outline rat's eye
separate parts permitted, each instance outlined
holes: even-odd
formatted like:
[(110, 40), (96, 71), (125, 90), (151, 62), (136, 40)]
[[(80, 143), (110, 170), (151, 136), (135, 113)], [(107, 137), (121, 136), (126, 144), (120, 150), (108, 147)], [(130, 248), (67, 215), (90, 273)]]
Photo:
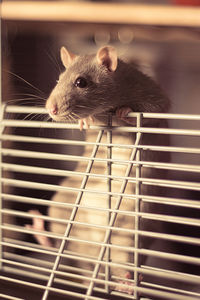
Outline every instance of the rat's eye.
[(87, 80), (86, 79), (82, 77), (78, 77), (75, 81), (74, 85), (77, 87), (81, 88), (85, 88), (87, 85)]

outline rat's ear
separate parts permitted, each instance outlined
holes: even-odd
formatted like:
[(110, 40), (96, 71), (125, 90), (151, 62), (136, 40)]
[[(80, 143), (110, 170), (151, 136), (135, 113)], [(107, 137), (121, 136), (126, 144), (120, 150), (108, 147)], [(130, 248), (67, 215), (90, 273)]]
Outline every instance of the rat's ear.
[(72, 53), (71, 53), (63, 46), (60, 50), (60, 54), (61, 60), (63, 64), (65, 67), (66, 69), (76, 57), (76, 55)]
[(115, 71), (117, 67), (117, 63), (118, 59), (117, 57), (117, 53), (114, 47), (109, 46), (105, 46), (105, 47), (100, 48), (97, 53), (97, 56), (96, 54), (98, 64), (103, 65), (105, 65), (109, 71), (113, 72)]

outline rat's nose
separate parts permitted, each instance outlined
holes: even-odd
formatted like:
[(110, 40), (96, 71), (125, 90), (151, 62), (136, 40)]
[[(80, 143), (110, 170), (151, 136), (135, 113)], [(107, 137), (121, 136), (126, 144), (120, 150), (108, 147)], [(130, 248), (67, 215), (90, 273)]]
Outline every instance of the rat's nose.
[(49, 113), (49, 114), (54, 115), (56, 115), (58, 111), (57, 106), (55, 105), (53, 105), (47, 108), (47, 109)]

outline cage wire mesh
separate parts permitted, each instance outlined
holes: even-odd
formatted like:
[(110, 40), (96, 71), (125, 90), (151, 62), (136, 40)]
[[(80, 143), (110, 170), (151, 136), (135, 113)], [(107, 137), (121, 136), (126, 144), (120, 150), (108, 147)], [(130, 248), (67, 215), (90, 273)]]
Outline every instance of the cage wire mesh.
[[(200, 134), (199, 125), (200, 115), (189, 115), (134, 113), (130, 115), (136, 119), (136, 126), (122, 127), (112, 125), (112, 116), (108, 116), (108, 126), (91, 126), (89, 130), (91, 141), (78, 140), (75, 133), (79, 131), (78, 125), (74, 124), (39, 121), (24, 117), (30, 113), (45, 114), (46, 110), (34, 107), (15, 106), (3, 106), (1, 113), (1, 265), (1, 299), (77, 299), (200, 299), (199, 252), (200, 239), (199, 234), (199, 192), (200, 188), (199, 177), (200, 167), (199, 163), (200, 148), (191, 146), (191, 139), (198, 141)], [(182, 140), (182, 146), (141, 144), (141, 136), (159, 134)], [(174, 119), (182, 125), (181, 129), (144, 127), (142, 123), (146, 118)], [(175, 161), (142, 161), (142, 152), (152, 152), (156, 158), (160, 153), (175, 154)], [(44, 128), (52, 128), (54, 137), (32, 136), (30, 128), (38, 128), (40, 133)], [(124, 140), (123, 144), (116, 138), (119, 132), (126, 137), (130, 132), (135, 135), (135, 143), (131, 144)], [(161, 187), (161, 194), (143, 194), (142, 186)], [(143, 177), (143, 169), (155, 170), (159, 176), (151, 177)], [(66, 153), (53, 153), (50, 148), (54, 145), (67, 149)], [(40, 144), (41, 151), (32, 151), (23, 145)], [(78, 163), (79, 167), (66, 168), (65, 161)], [(22, 135), (16, 134), (15, 128), (26, 128), (26, 133)], [(52, 199), (44, 199), (46, 191), (54, 193)], [(67, 134), (62, 138), (57, 138), (59, 130), (63, 130)], [(151, 204), (151, 210), (142, 210), (142, 204)], [(60, 162), (61, 168), (55, 168), (52, 161)], [(40, 179), (47, 175), (51, 180), (46, 183)], [(35, 197), (34, 190), (38, 190), (42, 197)], [(44, 152), (42, 145), (46, 145), (49, 150)], [(131, 186), (135, 186), (135, 192), (131, 194)], [(140, 224), (144, 221), (147, 226), (143, 228)], [(78, 153), (73, 150), (85, 148)], [(17, 118), (18, 113), (23, 115), (21, 119)], [(62, 178), (59, 183), (55, 178)], [(39, 159), (39, 167), (35, 162)], [(29, 192), (23, 194), (24, 189)]]

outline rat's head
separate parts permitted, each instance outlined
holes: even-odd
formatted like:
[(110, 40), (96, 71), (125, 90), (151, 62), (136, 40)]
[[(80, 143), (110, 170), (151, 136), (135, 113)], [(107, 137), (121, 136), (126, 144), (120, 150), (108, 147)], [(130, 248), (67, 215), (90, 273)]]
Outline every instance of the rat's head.
[(113, 101), (113, 97), (116, 97), (118, 87), (115, 85), (114, 74), (117, 68), (118, 59), (116, 51), (112, 46), (107, 46), (99, 49), (96, 55), (92, 55), (78, 56), (67, 51), (66, 48), (62, 47), (60, 52), (62, 62), (66, 70), (61, 74), (57, 83), (46, 102), (46, 107), (51, 117), (56, 121), (76, 120), (99, 114), (108, 111), (114, 107)]

